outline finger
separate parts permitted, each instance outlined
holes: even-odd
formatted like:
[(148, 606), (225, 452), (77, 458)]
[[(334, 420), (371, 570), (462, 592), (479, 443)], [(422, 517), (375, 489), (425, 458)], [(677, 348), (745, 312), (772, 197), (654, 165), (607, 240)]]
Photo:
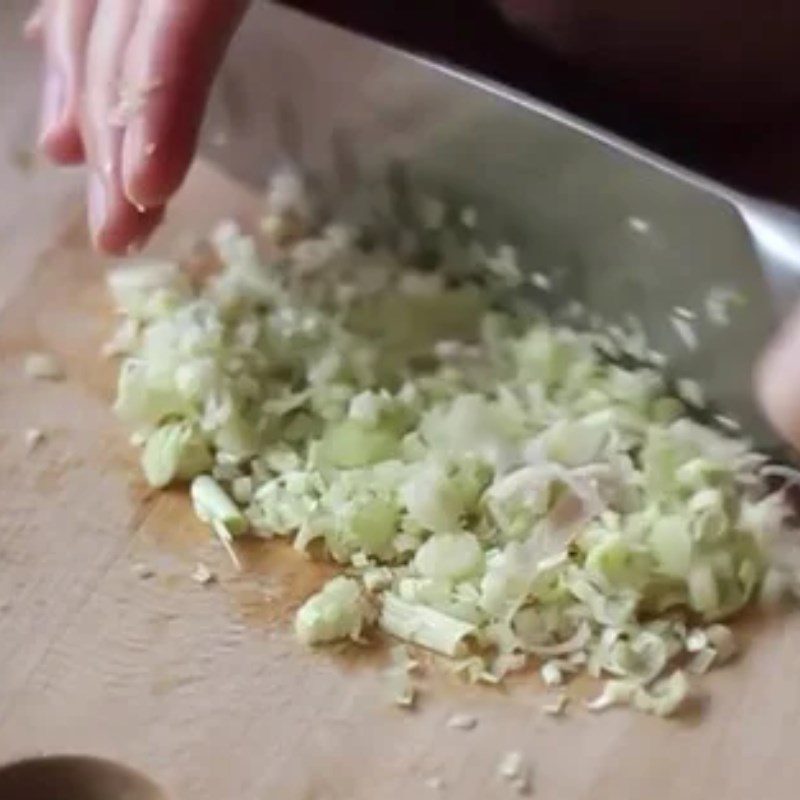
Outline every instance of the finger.
[(151, 232), (163, 214), (163, 208), (144, 209), (134, 206), (126, 197), (122, 189), (120, 161), (125, 121), (124, 109), (126, 101), (119, 88), (125, 55), (137, 19), (140, 6), (139, 0), (99, 0), (88, 48), (87, 73), (82, 125), (88, 150), (89, 180), (89, 226), (95, 246), (101, 250), (116, 254), (125, 252), (132, 243), (137, 243)]
[(26, 41), (37, 43), (43, 41), (44, 25), (44, 10), (40, 3), (29, 16), (26, 20), (23, 27), (23, 35)]
[(165, 210), (163, 206), (149, 209), (138, 209), (125, 201), (124, 206), (120, 201), (109, 200), (107, 183), (93, 174), (89, 178), (88, 201), (89, 227), (94, 246), (100, 251), (110, 255), (129, 255), (141, 249), (164, 218)]
[(84, 156), (84, 148), (79, 126), (80, 108), (84, 70), (84, 55), (95, 8), (96, 0), (47, 0), (44, 11), (45, 70), (43, 89), (39, 145), (41, 150), (54, 161), (64, 164), (80, 162)]
[(138, 203), (148, 206), (165, 202), (182, 183), (194, 155), (199, 130), (213, 79), (230, 40), (247, 5), (246, 0), (197, 0), (191, 3), (175, 3), (168, 0), (145, 0), (131, 46), (125, 79), (126, 84), (143, 92), (140, 112), (131, 121), (126, 130), (122, 155), (124, 183), (127, 195)]
[(757, 370), (756, 379), (757, 392), (763, 408), (770, 422), (781, 436), (796, 447), (800, 448), (800, 308), (798, 308), (784, 326), (768, 349)]

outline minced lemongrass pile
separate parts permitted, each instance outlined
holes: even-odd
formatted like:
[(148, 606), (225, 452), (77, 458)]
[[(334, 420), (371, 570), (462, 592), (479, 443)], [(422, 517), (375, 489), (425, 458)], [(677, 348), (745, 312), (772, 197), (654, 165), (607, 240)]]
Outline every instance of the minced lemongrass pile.
[[(209, 239), (221, 269), (197, 283), (175, 261), (135, 260), (110, 273), (110, 288), (123, 320), (109, 350), (123, 357), (115, 409), (141, 446), (144, 474), (153, 487), (188, 481), (198, 516), (210, 525), (234, 558), (237, 536), (288, 537), (300, 551), (341, 563), (343, 571), (301, 607), (294, 622), (298, 638), (308, 645), (365, 637), (373, 627), (446, 657), (470, 680), (495, 682), (534, 663), (549, 686), (561, 685), (580, 672), (607, 679), (593, 710), (621, 703), (665, 717), (678, 709), (689, 693), (688, 673), (702, 673), (735, 654), (734, 636), (722, 622), (753, 601), (775, 601), (793, 588), (793, 571), (776, 565), (772, 554), (790, 529), (791, 514), (784, 492), (768, 492), (765, 459), (751, 452), (747, 443), (694, 422), (654, 368), (624, 369), (599, 354), (597, 336), (489, 309), (491, 291), (412, 269), (378, 246), (363, 247), (356, 232), (339, 224), (299, 237), (295, 217), (271, 215), (263, 225), (273, 242), (269, 258), (232, 221), (220, 224)], [(399, 702), (409, 702), (404, 655), (395, 653)], [(487, 267), (509, 262), (507, 251)]]

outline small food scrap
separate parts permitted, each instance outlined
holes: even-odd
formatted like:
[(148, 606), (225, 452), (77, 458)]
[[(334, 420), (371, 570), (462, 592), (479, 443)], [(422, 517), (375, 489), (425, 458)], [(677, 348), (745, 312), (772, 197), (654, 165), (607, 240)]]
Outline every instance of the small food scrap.
[(714, 416), (714, 420), (721, 428), (734, 435), (741, 433), (742, 428), (739, 422), (730, 416), (717, 413)]
[(532, 273), (530, 277), (530, 283), (534, 286), (542, 291), (548, 292), (552, 290), (553, 286), (552, 278), (546, 274), (538, 271)]
[(706, 400), (701, 386), (696, 380), (683, 378), (676, 381), (677, 392), (680, 398), (688, 404), (696, 408), (704, 408), (706, 405)]
[(557, 717), (563, 716), (569, 703), (569, 697), (565, 692), (561, 692), (556, 697), (554, 701), (543, 705), (541, 710), (545, 715)]
[(25, 431), (25, 440), (28, 450), (33, 450), (46, 439), (45, 432), (37, 428), (30, 428)]
[(601, 695), (586, 703), (587, 709), (594, 712), (602, 711), (615, 706), (628, 705), (642, 712), (662, 717), (671, 716), (679, 710), (690, 693), (690, 685), (684, 673), (680, 670), (676, 670), (670, 676), (658, 680), (649, 687), (642, 682), (632, 679), (613, 679), (606, 682)]
[(730, 325), (733, 311), (746, 305), (745, 297), (738, 291), (723, 287), (714, 287), (708, 293), (705, 303), (706, 314), (709, 321), (720, 327), (726, 327)]
[(690, 632), (686, 639), (686, 653), (694, 653), (686, 667), (687, 671), (695, 675), (703, 675), (714, 665), (721, 666), (731, 660), (738, 651), (736, 640), (731, 629), (718, 623), (705, 628), (699, 628)]
[(692, 321), (697, 319), (697, 314), (686, 306), (675, 306), (672, 312), (674, 316), (688, 321)]
[(388, 633), (399, 638), (422, 646), (446, 656), (453, 657), (466, 653), (465, 639), (476, 632), (475, 626), (457, 619), (424, 605), (408, 602), (395, 595), (386, 594), (379, 621), (380, 627)]
[(685, 673), (680, 670), (676, 670), (668, 677), (658, 680), (649, 689), (642, 686), (637, 687), (632, 699), (633, 707), (640, 711), (662, 717), (673, 716), (683, 705), (690, 693), (690, 685)]
[(445, 787), (445, 783), (443, 779), (439, 776), (431, 776), (425, 780), (426, 787), (434, 791), (442, 791)]
[(544, 663), (540, 669), (540, 675), (545, 685), (550, 687), (559, 685), (563, 683), (564, 677), (561, 669), (558, 664), (551, 660), (549, 660)]
[(673, 314), (670, 318), (673, 328), (688, 350), (697, 350), (699, 343), (698, 335), (691, 320), (684, 317)]
[(497, 771), (499, 776), (505, 780), (520, 794), (528, 794), (531, 788), (530, 777), (530, 769), (527, 765), (521, 752), (517, 751), (509, 751), (500, 760)]
[(198, 562), (191, 575), (191, 579), (195, 582), (202, 585), (207, 585), (216, 581), (216, 575), (203, 562)]
[(522, 280), (522, 275), (518, 260), (518, 254), (516, 248), (508, 244), (503, 244), (498, 247), (494, 255), (489, 257), (486, 262), (487, 269), (502, 280), (515, 284)]
[(59, 362), (52, 354), (44, 352), (32, 352), (27, 355), (24, 362), (24, 370), (28, 377), (38, 380), (49, 380), (54, 381), (64, 379), (64, 372)]
[(639, 234), (645, 234), (649, 232), (651, 228), (651, 224), (647, 221), (638, 217), (632, 216), (628, 218), (627, 222), (630, 229)]
[(391, 702), (403, 708), (413, 708), (417, 695), (417, 689), (412, 680), (412, 675), (419, 667), (419, 663), (409, 655), (408, 648), (403, 645), (398, 645), (391, 648), (390, 656), (392, 661), (384, 673), (386, 684)]
[(241, 564), (233, 546), (233, 538), (246, 532), (249, 525), (248, 521), (222, 487), (212, 477), (205, 475), (198, 475), (191, 484), (191, 496), (196, 514), (200, 520), (209, 524), (226, 550), (237, 569), (241, 570)]
[(477, 226), (478, 220), (478, 213), (474, 207), (466, 207), (461, 210), (459, 217), (461, 224), (468, 229), (473, 229)]
[(145, 580), (151, 578), (155, 575), (155, 570), (148, 565), (142, 562), (134, 562), (130, 568), (133, 575), (140, 579)]
[(298, 611), (295, 622), (295, 632), (301, 642), (311, 645), (348, 638), (358, 641), (363, 629), (370, 619), (371, 610), (361, 591), (360, 585), (356, 580), (343, 576), (338, 576), (327, 583), (321, 591), (308, 599)]
[(467, 731), (472, 730), (478, 725), (478, 718), (474, 715), (463, 713), (456, 713), (449, 717), (446, 723), (448, 728)]
[(716, 623), (710, 626), (705, 631), (709, 642), (709, 646), (713, 647), (716, 655), (715, 662), (720, 665), (726, 664), (734, 658), (738, 652), (738, 647), (735, 636), (729, 627), (725, 625)]
[(629, 704), (632, 699), (637, 687), (635, 682), (628, 680), (624, 680), (613, 679), (605, 682), (601, 694), (585, 703), (586, 708), (590, 711), (595, 712), (603, 711), (614, 706)]

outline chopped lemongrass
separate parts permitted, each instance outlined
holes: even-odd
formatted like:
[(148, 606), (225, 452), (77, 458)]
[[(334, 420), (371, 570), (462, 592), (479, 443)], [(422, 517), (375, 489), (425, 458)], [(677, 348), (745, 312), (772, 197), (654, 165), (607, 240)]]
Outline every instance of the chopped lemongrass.
[(191, 494), (196, 514), (200, 520), (210, 525), (237, 569), (242, 570), (242, 565), (233, 546), (233, 538), (246, 532), (249, 526), (248, 521), (231, 499), (214, 479), (206, 475), (201, 475), (194, 479), (191, 486)]
[(673, 314), (677, 317), (687, 320), (691, 321), (697, 319), (697, 314), (690, 309), (684, 306), (675, 306), (673, 309)]
[(671, 716), (679, 710), (689, 695), (690, 687), (688, 680), (682, 671), (677, 670), (668, 677), (660, 680), (648, 689), (642, 686), (637, 687), (631, 699), (633, 707), (643, 712), (663, 717)]
[(698, 335), (691, 321), (682, 317), (676, 316), (671, 316), (670, 319), (673, 327), (679, 337), (688, 350), (696, 350), (699, 343)]
[(206, 475), (202, 475), (195, 478), (191, 486), (191, 494), (197, 516), (201, 521), (211, 524), (222, 524), (231, 536), (236, 536), (245, 533), (248, 527), (248, 522), (246, 518), (220, 485), (212, 478)]
[[(716, 626), (755, 602), (773, 603), (798, 592), (796, 526), (787, 494), (776, 479), (800, 484), (798, 473), (752, 452), (731, 421), (720, 414), (701, 425), (691, 415), (707, 406), (698, 382), (663, 375), (666, 359), (651, 348), (638, 321), (624, 317), (613, 325), (574, 301), (557, 318), (582, 320), (577, 331), (524, 308), (561, 276), (539, 273), (523, 252), (506, 245), (490, 248), (472, 234), (477, 214), (449, 209), (430, 199), (410, 204), (414, 225), (381, 238), (387, 219), (360, 229), (340, 222), (319, 227), (302, 179), (287, 171), (274, 181), (267, 199), (267, 247), (230, 220), (218, 225), (206, 242), (215, 268), (200, 276), (175, 260), (135, 259), (108, 279), (122, 319), (113, 350), (122, 355), (115, 408), (141, 450), (145, 476), (154, 486), (189, 480), (195, 509), (239, 566), (233, 539), (247, 532), (264, 538), (283, 537), (307, 557), (333, 560), (348, 578), (307, 601), (297, 616), (298, 636), (311, 643), (361, 637), (372, 625), (452, 659), (451, 668), (472, 682), (500, 683), (510, 674), (538, 662), (544, 682), (555, 685), (580, 673), (611, 680), (594, 707), (623, 703), (661, 715), (679, 700), (685, 676), (672, 672), (679, 663), (697, 673), (724, 662), (736, 651), (730, 629)], [(698, 345), (694, 310), (679, 306), (669, 315), (677, 333), (691, 349)], [(397, 667), (395, 701), (413, 702), (407, 671)], [(734, 300), (719, 293), (708, 314), (719, 321)], [(498, 310), (508, 296), (514, 313)]]
[(466, 652), (465, 639), (477, 632), (475, 625), (465, 622), (423, 605), (408, 602), (393, 594), (389, 593), (384, 596), (382, 609), (379, 620), (380, 627), (392, 636), (421, 646), (446, 656), (455, 657), (462, 655)]
[(745, 305), (745, 299), (742, 294), (732, 289), (723, 287), (714, 287), (709, 291), (705, 302), (706, 314), (710, 322), (723, 328), (731, 324), (731, 313), (736, 309)]
[(25, 357), (24, 366), (24, 370), (28, 377), (38, 380), (47, 380), (54, 381), (64, 379), (64, 372), (58, 360), (52, 354), (44, 352), (34, 352), (29, 354)]
[(364, 626), (368, 621), (370, 615), (369, 608), (362, 595), (358, 582), (344, 576), (338, 576), (327, 583), (322, 590), (308, 599), (298, 611), (295, 622), (295, 632), (301, 642), (312, 645), (348, 638), (358, 640)]
[(564, 679), (561, 667), (552, 660), (544, 663), (540, 669), (540, 675), (545, 685), (550, 687), (560, 685), (563, 683)]
[(148, 438), (142, 453), (142, 467), (146, 478), (151, 486), (160, 487), (166, 486), (175, 479), (189, 479), (209, 469), (213, 463), (213, 458), (203, 437), (197, 429), (185, 422), (165, 424), (152, 433)]

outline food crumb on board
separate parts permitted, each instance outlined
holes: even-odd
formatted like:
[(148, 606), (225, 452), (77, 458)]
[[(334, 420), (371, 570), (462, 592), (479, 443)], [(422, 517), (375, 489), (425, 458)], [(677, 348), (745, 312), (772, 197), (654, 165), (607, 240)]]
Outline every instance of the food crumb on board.
[(214, 582), (216, 578), (215, 574), (202, 562), (198, 562), (194, 570), (191, 575), (191, 579), (195, 582), (202, 585), (207, 585)]
[(35, 428), (30, 428), (25, 431), (25, 439), (26, 445), (29, 451), (34, 449), (46, 439), (45, 434), (41, 429)]
[(564, 715), (569, 702), (569, 696), (563, 692), (558, 694), (552, 702), (547, 703), (542, 706), (542, 713), (548, 716), (559, 717)]
[(462, 713), (456, 713), (449, 717), (446, 724), (448, 728), (467, 731), (472, 730), (478, 725), (478, 719), (473, 715)]
[(155, 570), (148, 565), (142, 562), (136, 562), (131, 565), (131, 572), (138, 578), (144, 580), (151, 578), (155, 575)]
[(64, 372), (56, 358), (51, 353), (41, 352), (31, 352), (25, 357), (24, 366), (24, 370), (28, 377), (37, 380), (60, 380), (64, 378)]
[(525, 761), (524, 757), (520, 751), (508, 751), (501, 759), (498, 766), (498, 775), (510, 784), (519, 794), (524, 795), (529, 794), (531, 789), (530, 770)]
[(444, 789), (445, 785), (444, 780), (439, 776), (431, 776), (425, 780), (426, 787), (432, 790), (436, 791), (440, 791)]

